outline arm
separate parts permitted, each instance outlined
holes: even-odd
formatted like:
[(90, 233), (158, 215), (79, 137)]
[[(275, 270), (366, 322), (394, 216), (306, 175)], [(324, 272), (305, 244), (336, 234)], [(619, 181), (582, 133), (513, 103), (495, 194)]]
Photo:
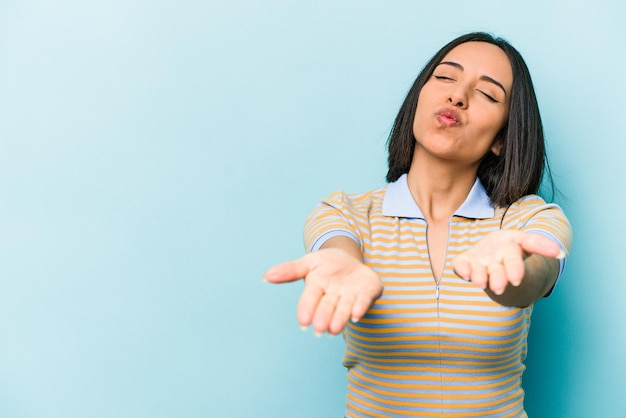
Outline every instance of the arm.
[(460, 277), (471, 282), (484, 289), (493, 300), (503, 305), (522, 307), (528, 306), (548, 293), (555, 283), (559, 270), (559, 258), (565, 257), (557, 243), (541, 234), (533, 233), (527, 233), (517, 230), (502, 230), (493, 232), (479, 242), (471, 249), (459, 255), (453, 262), (454, 269)]
[(343, 236), (336, 236), (324, 243), (319, 251), (310, 253), (297, 260), (277, 265), (268, 270), (264, 276), (265, 280), (274, 283), (283, 283), (305, 278), (305, 286), (297, 310), (297, 319), (301, 326), (306, 327), (312, 324), (317, 335), (327, 331), (333, 335), (341, 332), (349, 320), (358, 321), (382, 293), (383, 287), (376, 273), (363, 263), (360, 247), (353, 239)]
[(350, 238), (345, 236), (337, 236), (332, 238), (331, 238), (323, 244), (320, 248), (325, 249), (333, 248), (342, 250), (353, 257), (357, 260), (363, 265), (363, 256), (360, 248), (357, 242)]

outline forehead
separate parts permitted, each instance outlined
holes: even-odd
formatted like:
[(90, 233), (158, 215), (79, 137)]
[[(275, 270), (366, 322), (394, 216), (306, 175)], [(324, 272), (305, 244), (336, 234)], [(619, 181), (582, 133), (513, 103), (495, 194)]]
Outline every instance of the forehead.
[(445, 55), (441, 62), (453, 62), (461, 65), (466, 72), (474, 72), (480, 76), (485, 75), (497, 80), (506, 86), (511, 86), (513, 78), (511, 64), (505, 52), (497, 46), (486, 42), (467, 42), (457, 46)]

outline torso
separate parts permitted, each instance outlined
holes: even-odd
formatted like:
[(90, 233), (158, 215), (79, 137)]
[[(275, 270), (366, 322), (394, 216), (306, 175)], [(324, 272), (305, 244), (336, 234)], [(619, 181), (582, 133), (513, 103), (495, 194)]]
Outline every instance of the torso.
[[(486, 234), (499, 228), (500, 210), (493, 219), (476, 220), (455, 216), (448, 219), (427, 222), (424, 218), (382, 216), (384, 190), (363, 195), (340, 198), (343, 216), (338, 219), (346, 219), (355, 226), (354, 232), (361, 243), (365, 263), (378, 273), (385, 286), (383, 295), (358, 323), (350, 324), (344, 331), (346, 346), (344, 364), (348, 369), (348, 389), (347, 416), (409, 414), (421, 416), (468, 416), (499, 411), (509, 416), (524, 416), (521, 382), (526, 345), (526, 334), (532, 309), (509, 308), (498, 305), (479, 288), (458, 278), (451, 269), (451, 259)], [(324, 222), (317, 218), (316, 236), (321, 232)], [(330, 216), (327, 221), (334, 223), (335, 216)]]

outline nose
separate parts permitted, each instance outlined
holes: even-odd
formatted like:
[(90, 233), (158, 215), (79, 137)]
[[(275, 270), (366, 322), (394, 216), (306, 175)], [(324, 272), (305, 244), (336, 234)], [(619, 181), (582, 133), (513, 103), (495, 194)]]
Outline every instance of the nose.
[(467, 93), (460, 85), (449, 92), (448, 102), (452, 104), (453, 106), (461, 108), (466, 108), (468, 100), (467, 99)]

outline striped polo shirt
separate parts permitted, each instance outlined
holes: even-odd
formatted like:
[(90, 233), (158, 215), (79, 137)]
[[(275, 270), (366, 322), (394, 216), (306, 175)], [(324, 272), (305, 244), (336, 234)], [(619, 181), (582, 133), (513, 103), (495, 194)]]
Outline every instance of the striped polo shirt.
[(434, 280), (429, 261), (426, 234), (427, 224), (408, 187), (407, 175), (378, 190), (360, 194), (336, 192), (317, 206), (305, 224), (305, 245), (309, 251), (315, 251), (329, 238), (339, 235), (351, 237), (360, 245), (365, 263), (378, 274), (384, 285), (383, 294), (359, 322), (349, 324), (343, 333), (346, 346), (343, 364), (347, 367), (348, 385), (346, 411), (348, 417), (366, 416), (475, 417), (495, 416), (524, 417), (522, 378), (532, 306), (525, 308), (505, 307), (495, 302), (481, 289), (461, 279), (453, 272), (452, 261), (456, 255), (468, 249), (487, 234), (501, 228), (537, 232), (552, 238), (567, 253), (571, 244), (571, 227), (561, 209), (535, 195), (526, 196), (506, 209), (492, 206), (483, 186), (477, 179), (466, 200), (451, 218), (445, 268), (439, 283)]

